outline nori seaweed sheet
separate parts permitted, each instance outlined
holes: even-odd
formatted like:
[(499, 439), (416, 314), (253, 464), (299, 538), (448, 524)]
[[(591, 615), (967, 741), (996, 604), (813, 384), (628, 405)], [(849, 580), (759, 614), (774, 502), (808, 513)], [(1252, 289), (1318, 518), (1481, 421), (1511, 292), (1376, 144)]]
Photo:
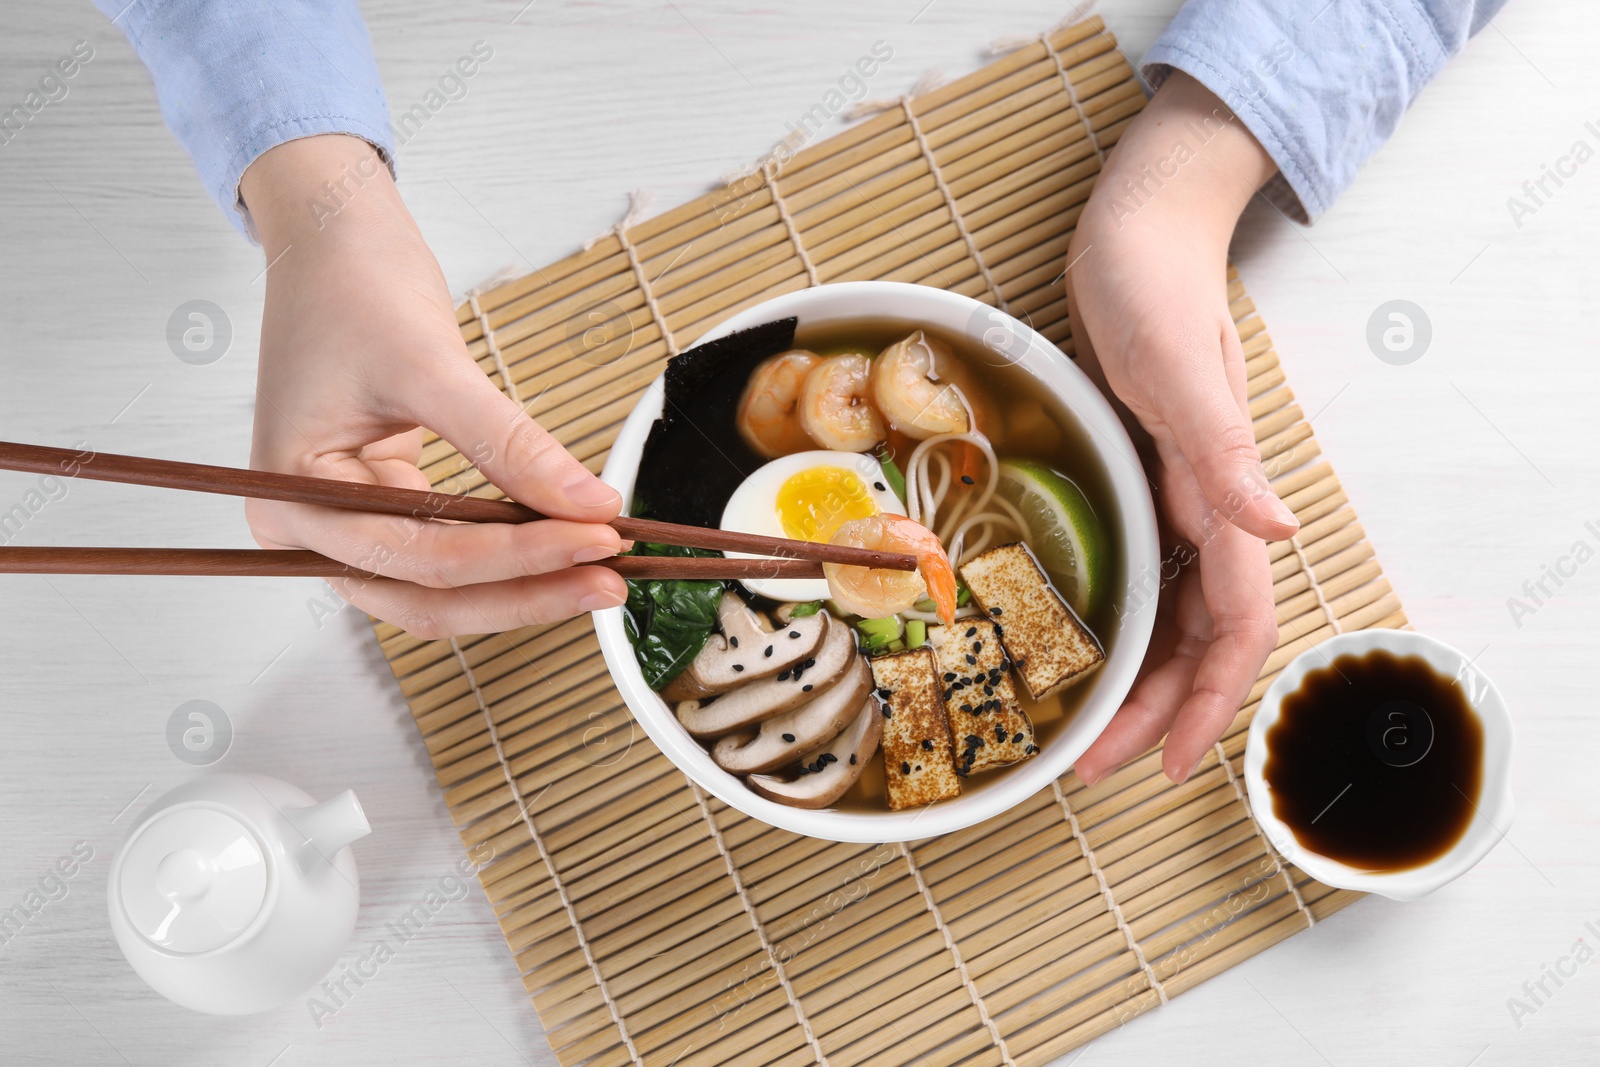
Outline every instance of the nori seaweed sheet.
[(740, 331), (686, 350), (668, 362), (665, 374), (665, 402), (662, 416), (654, 423), (642, 453), (634, 494), (632, 513), (670, 522), (718, 528), (727, 501), (741, 482), (768, 461), (749, 447), (739, 433), (735, 422), (738, 403), (749, 376), (763, 360), (792, 348), (797, 319), (792, 317)]

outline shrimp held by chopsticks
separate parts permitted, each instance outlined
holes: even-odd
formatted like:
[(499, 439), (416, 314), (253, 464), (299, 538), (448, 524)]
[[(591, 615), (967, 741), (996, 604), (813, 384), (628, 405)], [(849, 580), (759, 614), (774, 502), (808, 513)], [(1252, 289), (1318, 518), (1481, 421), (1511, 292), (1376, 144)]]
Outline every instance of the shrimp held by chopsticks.
[(929, 529), (903, 515), (881, 514), (844, 523), (830, 541), (834, 544), (912, 554), (918, 561), (917, 573), (828, 563), (822, 565), (834, 599), (844, 610), (868, 618), (883, 618), (909, 609), (926, 596), (934, 601), (938, 616), (947, 625), (953, 624), (956, 608), (957, 590), (955, 573), (940, 541)]

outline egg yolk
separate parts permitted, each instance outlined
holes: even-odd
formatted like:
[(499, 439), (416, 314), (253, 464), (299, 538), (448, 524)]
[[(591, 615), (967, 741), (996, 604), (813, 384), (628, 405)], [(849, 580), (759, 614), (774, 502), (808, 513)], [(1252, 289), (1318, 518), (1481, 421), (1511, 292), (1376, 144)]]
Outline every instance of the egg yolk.
[(775, 506), (785, 534), (788, 538), (816, 542), (828, 542), (844, 522), (875, 516), (880, 510), (862, 479), (850, 470), (838, 467), (814, 467), (795, 473), (783, 483), (776, 496)]

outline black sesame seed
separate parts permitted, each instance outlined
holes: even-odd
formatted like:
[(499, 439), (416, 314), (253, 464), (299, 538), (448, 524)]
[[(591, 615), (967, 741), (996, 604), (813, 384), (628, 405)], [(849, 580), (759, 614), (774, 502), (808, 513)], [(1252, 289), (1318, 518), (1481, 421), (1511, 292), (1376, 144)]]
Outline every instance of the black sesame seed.
[(744, 666), (741, 664), (733, 664), (732, 669), (736, 672), (741, 672), (744, 670)]
[(814, 687), (812, 683), (808, 683), (802, 686), (802, 692), (808, 692), (812, 691)]
[(975, 748), (982, 745), (983, 743), (982, 739), (975, 735), (968, 735), (965, 739), (968, 746)]
[(943, 680), (947, 682), (954, 681), (957, 676), (954, 672), (945, 672), (943, 675)]
[(997, 724), (996, 731), (998, 741), (1003, 743), (1006, 740), (1007, 732), (1004, 725)]
[(825, 753), (819, 758), (819, 762), (826, 763), (836, 763), (838, 758), (831, 753)]
[(888, 700), (892, 694), (890, 690), (886, 687), (881, 687), (875, 691), (881, 699)]
[(1003, 613), (1001, 608), (997, 606), (989, 608), (989, 615), (998, 617)]
[(1012, 739), (1013, 743), (1019, 743), (1024, 740), (1024, 736), (1021, 732), (1017, 732)]
[(969, 703), (960, 704), (960, 710), (965, 713), (971, 713), (973, 709), (972, 705)]
[(974, 653), (981, 651), (982, 645), (982, 641), (974, 641), (972, 647)]
[(883, 718), (892, 718), (892, 711), (889, 705), (885, 704), (882, 709)]
[(924, 739), (922, 742), (922, 748), (927, 751), (931, 751), (933, 748), (933, 742), (929, 739)]
[(769, 658), (773, 655), (774, 651), (774, 646), (768, 645), (765, 650), (764, 655), (765, 657)]
[(785, 732), (781, 736), (786, 743), (793, 743), (795, 740), (795, 735)]
[(976, 658), (973, 654), (968, 654), (965, 658), (967, 663), (970, 665), (976, 665)]
[(879, 481), (875, 481), (873, 484), (875, 489), (881, 492), (886, 491), (886, 487), (885, 484)]
[(792, 630), (788, 632), (788, 637), (792, 639), (798, 639), (801, 635), (798, 631)]
[(729, 643), (731, 647), (735, 648), (739, 647), (739, 640), (737, 636), (729, 636)]
[(910, 764), (904, 761), (901, 764), (901, 773), (904, 775), (909, 775), (911, 771)]
[(815, 658), (809, 658), (802, 665), (804, 669), (809, 669), (815, 666), (816, 661)]
[(922, 766), (921, 764), (917, 764), (916, 766), (915, 764), (915, 770), (920, 772), (922, 770)]
[(790, 674), (789, 670), (781, 671), (777, 678), (780, 682), (789, 680)]
[(857, 764), (857, 755), (853, 752), (849, 757), (849, 764), (853, 766)]
[(1031, 755), (1039, 751), (1038, 746), (1030, 744), (1025, 747), (1025, 754)]
[(975, 636), (976, 632), (976, 627), (974, 626), (969, 628), (966, 632), (965, 636), (969, 638)]
[(961, 480), (963, 483), (970, 486), (975, 484), (975, 479), (969, 475), (962, 475)]

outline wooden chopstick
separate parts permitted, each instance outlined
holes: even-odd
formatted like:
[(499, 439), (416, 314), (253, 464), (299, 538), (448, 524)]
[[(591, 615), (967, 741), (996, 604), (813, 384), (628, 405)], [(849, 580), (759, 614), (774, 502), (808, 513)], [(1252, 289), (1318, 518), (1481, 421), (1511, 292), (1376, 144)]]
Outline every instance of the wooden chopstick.
[[(244, 576), (335, 577), (374, 578), (374, 574), (308, 550), (62, 547), (0, 547), (0, 573), (51, 574)], [(809, 560), (702, 557), (618, 556), (589, 565), (611, 568), (625, 578), (652, 579), (822, 578), (822, 563)]]
[[(454, 521), (524, 523), (546, 517), (516, 502), (251, 470), (0, 441), (0, 469), (67, 477), (335, 507), (365, 512)], [(794, 540), (622, 516), (609, 523), (624, 539), (742, 553), (786, 560), (810, 560), (883, 569), (911, 571), (918, 567), (913, 555)]]

